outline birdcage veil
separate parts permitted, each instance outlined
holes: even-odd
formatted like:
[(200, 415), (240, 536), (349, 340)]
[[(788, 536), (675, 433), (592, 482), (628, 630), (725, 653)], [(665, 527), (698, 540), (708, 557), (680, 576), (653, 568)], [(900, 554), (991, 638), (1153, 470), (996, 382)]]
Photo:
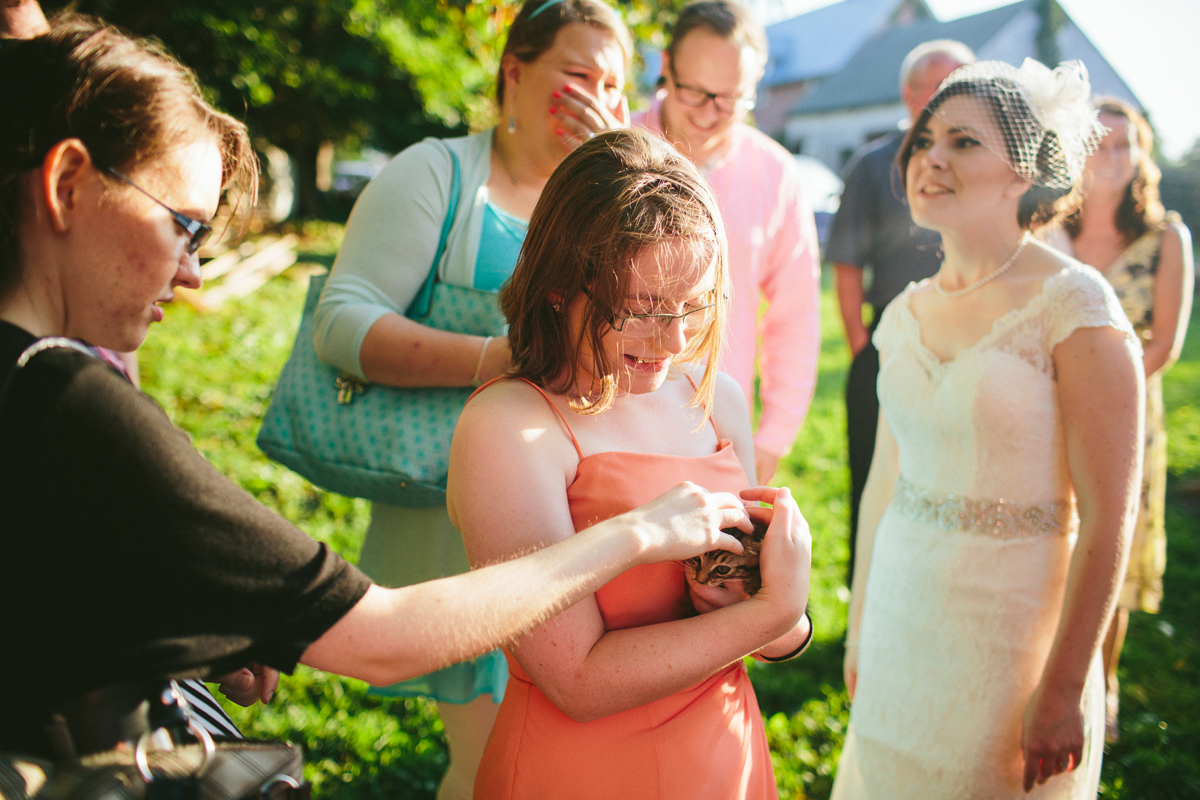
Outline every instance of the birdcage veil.
[(1079, 61), (1064, 62), (1053, 70), (1028, 57), (1019, 69), (1000, 61), (982, 61), (960, 67), (945, 80), (929, 103), (929, 110), (951, 126), (974, 130), (979, 140), (1035, 185), (1068, 191), (1081, 177), (1086, 160), (1106, 132), (1090, 102), (1090, 87), (1086, 67)]

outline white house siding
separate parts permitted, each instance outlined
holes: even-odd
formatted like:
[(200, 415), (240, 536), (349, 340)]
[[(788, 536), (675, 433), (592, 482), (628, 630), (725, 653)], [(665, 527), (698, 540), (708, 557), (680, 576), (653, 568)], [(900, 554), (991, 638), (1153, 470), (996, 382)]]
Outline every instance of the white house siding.
[(768, 135), (782, 141), (786, 125), (786, 112), (801, 100), (813, 86), (814, 81), (809, 80), (767, 87), (760, 86), (758, 93), (758, 102), (754, 112), (755, 122), (758, 128)]
[(848, 110), (792, 117), (788, 120), (785, 131), (785, 144), (795, 151), (798, 145), (801, 153), (817, 158), (834, 171), (841, 174), (851, 154), (869, 139), (894, 129), (907, 117), (907, 111), (901, 102), (891, 104), (862, 107)]

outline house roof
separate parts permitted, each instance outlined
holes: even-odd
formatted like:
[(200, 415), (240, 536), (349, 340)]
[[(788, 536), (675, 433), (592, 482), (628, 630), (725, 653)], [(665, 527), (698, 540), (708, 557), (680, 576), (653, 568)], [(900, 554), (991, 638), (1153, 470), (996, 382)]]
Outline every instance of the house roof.
[(772, 86), (831, 75), (843, 67), (849, 58), (875, 33), (886, 25), (903, 0), (845, 0), (777, 23), (766, 28), (770, 55), (762, 85)]
[(900, 102), (899, 71), (904, 58), (917, 44), (936, 39), (951, 39), (959, 41), (977, 51), (1005, 25), (1036, 0), (1023, 0), (1017, 3), (959, 19), (944, 22), (928, 20), (883, 30), (865, 42), (840, 71), (824, 80), (807, 96), (788, 113), (812, 113)]

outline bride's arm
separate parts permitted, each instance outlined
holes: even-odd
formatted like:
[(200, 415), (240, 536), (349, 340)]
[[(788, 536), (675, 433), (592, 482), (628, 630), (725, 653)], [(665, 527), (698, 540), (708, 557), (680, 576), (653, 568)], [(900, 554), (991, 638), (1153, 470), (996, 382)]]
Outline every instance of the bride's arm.
[(875, 532), (885, 510), (890, 503), (899, 474), (898, 447), (882, 410), (879, 415), (873, 458), (860, 502), (856, 549), (856, 560), (851, 590), (844, 675), (849, 696), (853, 699), (856, 689), (858, 640), (868, 571), (870, 566)]
[(1081, 698), (1089, 667), (1101, 643), (1113, 611), (1127, 556), (1127, 542), (1136, 518), (1142, 460), (1144, 412), (1144, 378), (1141, 359), (1123, 333), (1112, 327), (1079, 328), (1056, 347), (1053, 353), (1071, 477), (1078, 505), (1081, 526), (1070, 566), (1061, 618), (1040, 682), (1026, 709), (1023, 734), (1026, 791), (1058, 772), (1069, 757), (1072, 767), (1082, 759), (1083, 733)]
[[(694, 618), (606, 633), (595, 598), (590, 595), (512, 644), (512, 652), (535, 683), (559, 709), (578, 722), (592, 720), (641, 705), (691, 686), (790, 630), (802, 614), (807, 598), (808, 531), (789, 497), (778, 498), (773, 523), (764, 545), (764, 589), (750, 600)], [(462, 532), (471, 562), (477, 566), (500, 561), (573, 537), (574, 531), (565, 491), (575, 474), (578, 459), (556, 415), (530, 387), (516, 382), (495, 387), (471, 401), (458, 424), (452, 450), (452, 468), (448, 497), (452, 519)]]

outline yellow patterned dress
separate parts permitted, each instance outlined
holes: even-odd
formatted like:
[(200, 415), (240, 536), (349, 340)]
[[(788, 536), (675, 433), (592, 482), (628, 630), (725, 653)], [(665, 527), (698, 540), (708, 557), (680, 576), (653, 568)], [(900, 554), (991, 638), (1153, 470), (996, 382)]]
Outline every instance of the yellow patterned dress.
[[(1145, 452), (1140, 508), (1132, 543), (1127, 573), (1118, 601), (1120, 608), (1157, 613), (1162, 596), (1162, 579), (1166, 564), (1165, 498), (1167, 463), (1167, 445), (1160, 371), (1147, 379), (1146, 396)], [(1161, 223), (1153, 227), (1127, 247), (1123, 253), (1101, 272), (1113, 287), (1125, 312), (1144, 344), (1151, 340), (1156, 280), (1163, 232), (1170, 223), (1180, 218), (1172, 213)]]

